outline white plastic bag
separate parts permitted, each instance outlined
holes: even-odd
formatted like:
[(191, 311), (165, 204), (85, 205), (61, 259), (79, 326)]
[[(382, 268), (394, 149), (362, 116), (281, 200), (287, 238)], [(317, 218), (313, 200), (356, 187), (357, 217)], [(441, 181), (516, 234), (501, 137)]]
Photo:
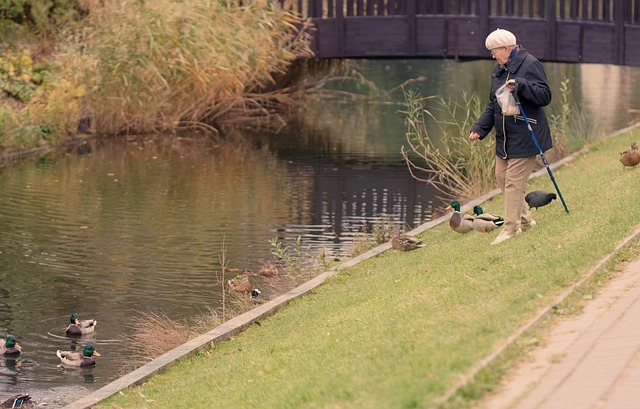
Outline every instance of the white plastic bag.
[(506, 116), (514, 116), (521, 113), (517, 105), (515, 99), (512, 94), (510, 89), (505, 84), (498, 89), (495, 94), (498, 102), (500, 105), (502, 110), (502, 114)]

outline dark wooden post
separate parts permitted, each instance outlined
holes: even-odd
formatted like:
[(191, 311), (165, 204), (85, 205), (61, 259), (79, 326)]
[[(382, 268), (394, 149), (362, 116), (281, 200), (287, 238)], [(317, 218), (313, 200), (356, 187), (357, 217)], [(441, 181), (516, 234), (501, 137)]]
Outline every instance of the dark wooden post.
[(416, 4), (417, 0), (406, 0), (406, 5), (407, 31), (407, 45), (408, 47), (407, 51), (409, 56), (416, 56)]
[(556, 0), (547, 0), (546, 9), (547, 16), (546, 20), (547, 26), (547, 46), (546, 55), (549, 60), (555, 60), (557, 56), (557, 37), (556, 14)]
[(478, 14), (479, 20), (478, 24), (479, 28), (478, 38), (483, 39), (478, 43), (479, 49), (478, 48), (479, 55), (485, 54), (484, 42), (483, 40), (488, 36), (489, 32), (489, 25), (490, 5), (490, 1), (478, 0), (477, 5)]
[(625, 55), (624, 51), (625, 39), (625, 25), (624, 4), (625, 0), (614, 0), (614, 12), (615, 32), (616, 58), (616, 65), (624, 65)]
[(323, 2), (320, 0), (316, 0), (315, 3), (315, 7), (314, 16), (320, 18), (324, 17), (323, 16)]
[(336, 0), (336, 16), (337, 40), (336, 38), (337, 44), (337, 54), (341, 57), (345, 56), (345, 47), (344, 18), (344, 0)]

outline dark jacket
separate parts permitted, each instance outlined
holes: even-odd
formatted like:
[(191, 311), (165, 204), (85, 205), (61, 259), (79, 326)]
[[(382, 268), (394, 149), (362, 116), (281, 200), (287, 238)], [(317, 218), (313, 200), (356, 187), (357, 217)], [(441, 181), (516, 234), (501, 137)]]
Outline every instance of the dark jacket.
[(501, 108), (496, 98), (495, 91), (509, 79), (516, 79), (518, 96), (523, 109), (543, 152), (553, 147), (548, 121), (542, 107), (550, 104), (552, 96), (543, 66), (535, 57), (527, 52), (522, 46), (518, 47), (504, 66), (497, 64), (492, 73), (492, 82), (489, 102), (477, 122), (472, 126), (472, 130), (480, 135), (483, 140), (495, 126), (496, 132), (496, 155), (504, 159), (533, 156), (540, 153), (532, 139), (531, 134), (522, 116), (503, 116)]

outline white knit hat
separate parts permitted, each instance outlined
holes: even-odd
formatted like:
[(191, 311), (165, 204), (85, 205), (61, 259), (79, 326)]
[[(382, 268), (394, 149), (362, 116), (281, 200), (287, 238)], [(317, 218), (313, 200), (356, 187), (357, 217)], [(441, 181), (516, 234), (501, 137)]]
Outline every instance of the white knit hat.
[(498, 28), (487, 36), (485, 43), (486, 49), (491, 50), (499, 47), (508, 46), (513, 46), (517, 44), (515, 35), (508, 30), (500, 29)]

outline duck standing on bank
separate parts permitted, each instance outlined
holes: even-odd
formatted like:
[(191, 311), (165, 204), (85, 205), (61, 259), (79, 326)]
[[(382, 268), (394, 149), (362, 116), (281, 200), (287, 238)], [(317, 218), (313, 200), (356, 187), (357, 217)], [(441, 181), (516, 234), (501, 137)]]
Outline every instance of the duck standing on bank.
[(419, 239), (413, 236), (406, 234), (402, 232), (399, 229), (393, 228), (390, 233), (390, 241), (393, 248), (402, 251), (410, 251), (424, 246), (423, 242)]
[(93, 358), (94, 356), (99, 357), (100, 355), (92, 345), (88, 345), (84, 347), (83, 352), (71, 351), (63, 351), (59, 350), (55, 353), (60, 359), (62, 364), (75, 367), (82, 367), (95, 366), (96, 362)]
[(488, 213), (484, 213), (483, 209), (477, 204), (474, 208), (474, 213), (475, 217), (472, 223), (474, 230), (481, 232), (486, 233), (495, 229), (502, 226), (505, 222), (504, 218)]
[(620, 153), (619, 159), (623, 166), (623, 171), (627, 167), (634, 167), (640, 163), (640, 153), (638, 150), (638, 146), (636, 142), (631, 143), (631, 148)]
[(84, 320), (80, 320), (78, 313), (73, 313), (70, 318), (70, 323), (64, 332), (68, 335), (78, 336), (90, 334), (94, 332), (97, 321), (93, 319)]
[(450, 219), (449, 223), (451, 228), (455, 231), (462, 234), (466, 233), (473, 230), (473, 222), (475, 217), (471, 215), (465, 214), (460, 214), (460, 204), (456, 199), (444, 210), (455, 209)]

